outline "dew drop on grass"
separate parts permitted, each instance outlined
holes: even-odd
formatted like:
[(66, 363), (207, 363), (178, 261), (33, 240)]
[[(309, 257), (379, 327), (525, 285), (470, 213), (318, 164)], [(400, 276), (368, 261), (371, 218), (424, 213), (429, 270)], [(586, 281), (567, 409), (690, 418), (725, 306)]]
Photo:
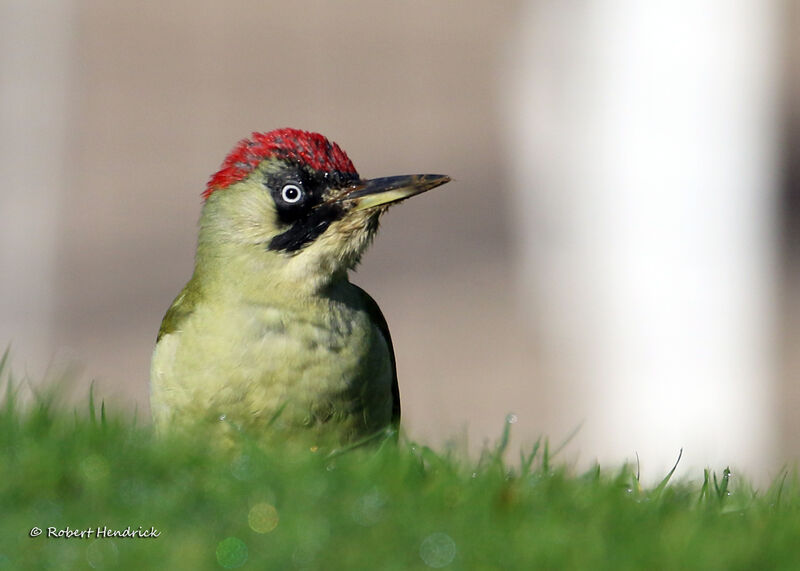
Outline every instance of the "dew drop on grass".
[(219, 564), (226, 569), (231, 569), (240, 567), (248, 560), (248, 550), (246, 545), (243, 541), (236, 537), (231, 536), (219, 542), (216, 549), (216, 557)]
[(430, 567), (435, 568), (442, 568), (447, 566), (454, 560), (456, 553), (456, 543), (450, 536), (444, 533), (438, 532), (426, 537), (421, 544), (419, 554), (424, 563)]
[(351, 512), (354, 521), (361, 526), (367, 527), (377, 524), (384, 516), (385, 508), (387, 501), (386, 497), (379, 490), (374, 488), (374, 489), (357, 499), (354, 504)]
[(91, 484), (105, 481), (109, 474), (109, 468), (108, 463), (102, 455), (97, 454), (93, 454), (84, 458), (80, 463), (80, 469), (86, 481)]
[(515, 414), (511, 413), (506, 416), (506, 423), (509, 424), (514, 424), (518, 422), (518, 416)]
[(251, 529), (257, 533), (264, 534), (271, 532), (276, 528), (279, 522), (279, 516), (276, 508), (272, 505), (265, 502), (253, 505), (248, 513), (248, 523)]

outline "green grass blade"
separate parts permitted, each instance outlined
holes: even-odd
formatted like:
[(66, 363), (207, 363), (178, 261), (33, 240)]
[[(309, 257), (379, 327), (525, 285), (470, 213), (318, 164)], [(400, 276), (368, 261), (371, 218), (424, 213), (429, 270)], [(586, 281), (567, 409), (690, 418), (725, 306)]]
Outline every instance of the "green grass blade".
[[(682, 457), (683, 448), (681, 448), (675, 463), (672, 468), (656, 487), (653, 491), (651, 495), (658, 496), (661, 494), (668, 484), (679, 464)], [(638, 481), (638, 474), (637, 479)]]

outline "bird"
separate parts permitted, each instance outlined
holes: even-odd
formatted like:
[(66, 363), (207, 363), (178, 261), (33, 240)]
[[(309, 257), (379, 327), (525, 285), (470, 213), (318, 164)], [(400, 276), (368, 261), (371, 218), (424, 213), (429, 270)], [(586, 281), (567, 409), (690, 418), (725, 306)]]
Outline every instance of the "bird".
[(287, 441), (303, 439), (318, 447), (353, 443), (398, 428), (401, 410), (395, 354), (387, 323), (377, 303), (364, 290), (349, 281), (349, 272), (355, 268), (378, 230), (379, 218), (392, 205), (451, 181), (447, 175), (423, 174), (362, 179), (342, 147), (318, 133), (289, 128), (254, 133), (234, 146), (204, 189), (193, 275), (166, 312), (161, 324), (151, 362), (150, 396), (153, 419), (158, 434), (201, 428), (211, 430), (215, 439), (232, 440), (242, 433), (257, 439), (268, 436)]

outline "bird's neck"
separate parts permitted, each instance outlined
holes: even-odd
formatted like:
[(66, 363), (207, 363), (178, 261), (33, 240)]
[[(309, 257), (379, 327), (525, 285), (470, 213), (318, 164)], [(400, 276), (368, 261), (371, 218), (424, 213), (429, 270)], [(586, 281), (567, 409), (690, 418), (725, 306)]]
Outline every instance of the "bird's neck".
[(270, 304), (279, 301), (289, 303), (293, 301), (302, 302), (312, 297), (323, 297), (341, 284), (348, 282), (346, 268), (334, 267), (313, 258), (303, 259), (298, 256), (291, 257), (283, 254), (269, 251), (262, 244), (228, 244), (224, 243), (208, 244), (201, 240), (198, 246), (194, 274), (192, 279), (193, 285), (201, 290), (205, 296), (222, 300), (242, 299), (250, 302)]

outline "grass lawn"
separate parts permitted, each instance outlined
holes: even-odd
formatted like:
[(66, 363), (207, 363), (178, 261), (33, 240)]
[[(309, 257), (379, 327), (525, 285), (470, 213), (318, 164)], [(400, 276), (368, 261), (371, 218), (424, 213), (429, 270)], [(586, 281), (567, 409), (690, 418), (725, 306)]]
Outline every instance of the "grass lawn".
[(795, 472), (780, 476), (769, 489), (756, 493), (721, 470), (699, 475), (700, 485), (671, 480), (651, 489), (640, 489), (633, 467), (606, 467), (577, 475), (551, 458), (545, 443), (519, 454), (507, 448), (507, 433), (476, 462), (403, 440), (333, 455), (279, 444), (266, 449), (244, 442), (236, 454), (219, 454), (201, 439), (157, 440), (147, 423), (108, 411), (91, 401), (79, 411), (44, 396), (28, 407), (17, 404), (11, 391), (6, 396), (0, 415), (0, 569), (324, 569), (800, 569), (800, 488)]

